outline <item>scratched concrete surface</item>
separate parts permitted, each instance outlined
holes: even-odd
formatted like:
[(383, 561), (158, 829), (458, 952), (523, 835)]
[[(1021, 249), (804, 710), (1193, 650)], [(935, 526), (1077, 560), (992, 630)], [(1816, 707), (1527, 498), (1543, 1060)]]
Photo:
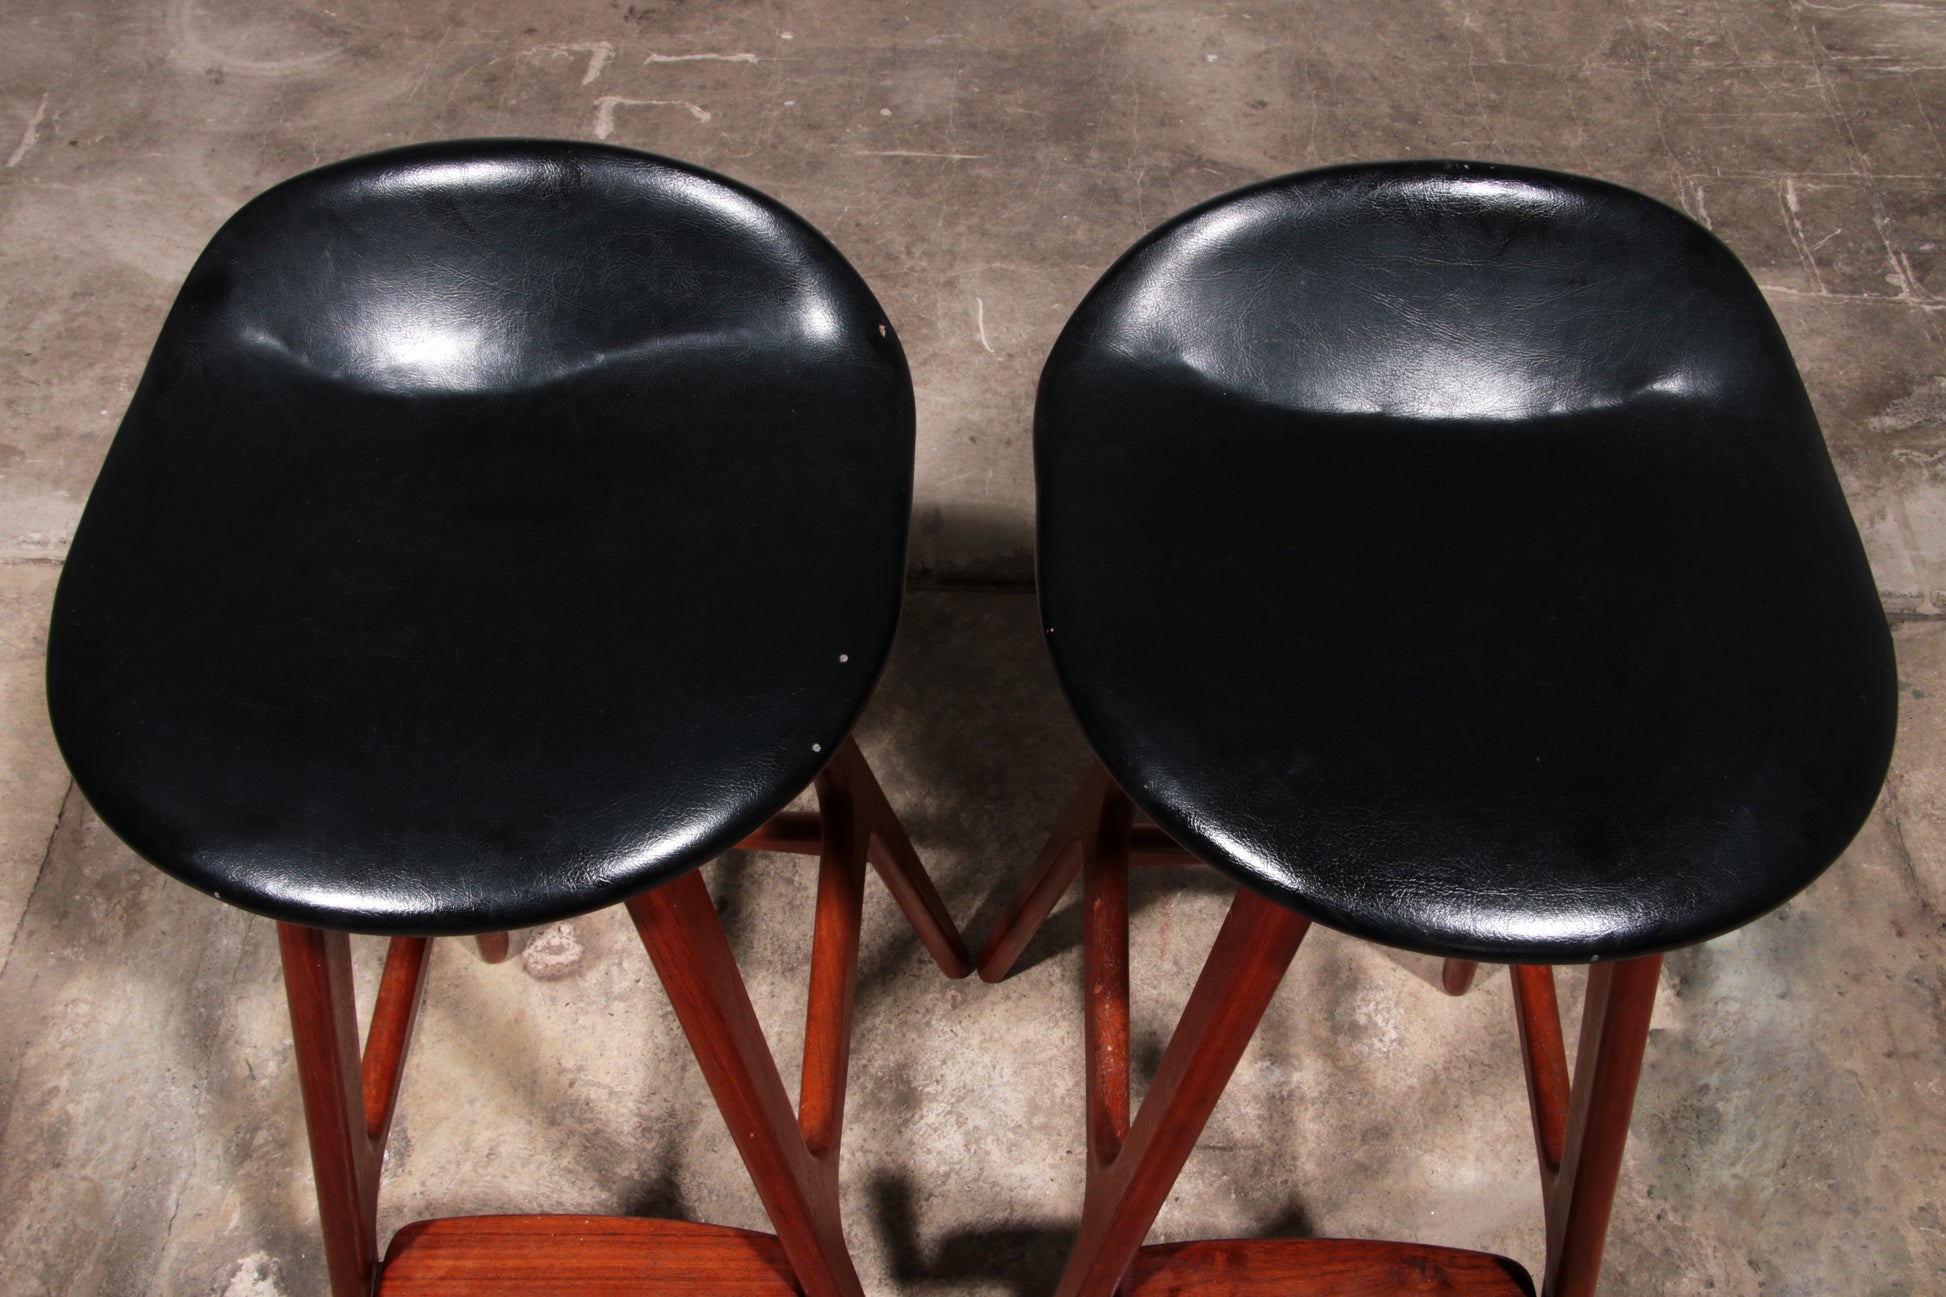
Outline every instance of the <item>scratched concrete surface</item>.
[(878, 292), (905, 339), (917, 380), (920, 426), (913, 565), (940, 580), (1024, 581), (1031, 565), (1029, 411), (1038, 367), (1069, 309), (1122, 249), (1165, 216), (1240, 183), (1342, 159), (1450, 155), (1554, 165), (1613, 179), (1683, 206), (1729, 241), (1768, 290), (1801, 359), (1893, 610), (1946, 613), (1946, 376), (1940, 310), (1946, 291), (1946, 9), (1936, 5), (1728, 0), (1561, 0), (1513, 5), (1477, 1), (1021, 0), (855, 4), (837, 0), (469, 5), (453, 1), (8, 0), (0, 56), (0, 313), (9, 325), (0, 378), (0, 557), (59, 556), (175, 286), (208, 236), (247, 197), (296, 171), (353, 153), (430, 138), (498, 134), (601, 138), (710, 165), (779, 196), (831, 235)]
[[(1021, 586), (1030, 572), (1029, 409), (1039, 363), (1071, 305), (1123, 247), (1169, 213), (1238, 184), (1308, 165), (1359, 158), (1453, 155), (1557, 165), (1633, 184), (1706, 220), (1752, 267), (1796, 348), (1899, 631), (1906, 695), (1900, 753), (1883, 803), (1843, 863), (1778, 915), (1669, 963), (1609, 1250), (1607, 1293), (1900, 1294), (1946, 1289), (1946, 370), (1940, 309), (1946, 294), (1946, 8), (1900, 3), (1360, 3), (679, 3), (72, 3), (8, 0), (0, 12), (0, 664), (0, 1293), (299, 1295), (323, 1290), (314, 1209), (270, 928), (167, 882), (115, 844), (68, 788), (39, 700), (41, 631), (68, 534), (178, 281), (212, 230), (250, 194), (313, 163), (416, 139), (501, 133), (601, 138), (705, 163), (776, 194), (830, 234), (878, 291), (909, 347), (921, 414), (913, 567), (929, 585)], [(1158, 1238), (1264, 1231), (1402, 1237), (1501, 1250), (1537, 1266), (1542, 1242), (1504, 978), (1457, 1002), (1438, 994), (1426, 964), (1323, 934), (1308, 944), (1159, 1225)], [(492, 969), (443, 944), (385, 1186), (384, 1230), (419, 1215), (501, 1210), (629, 1210), (761, 1227), (761, 1215), (632, 933), (610, 913), (541, 936), (521, 962)], [(844, 1182), (849, 1236), (870, 1292), (1044, 1293), (1079, 1214), (1078, 924), (1064, 909), (1013, 979), (997, 988), (938, 979), (879, 896), (870, 901)], [(982, 937), (1081, 767), (1084, 752), (1041, 655), (1026, 594), (921, 594), (861, 736), (968, 931)], [(795, 1079), (809, 890), (802, 863), (762, 858), (711, 871), (786, 1076)], [(1195, 879), (1138, 894), (1137, 1061), (1151, 1063), (1222, 912), (1223, 889)]]

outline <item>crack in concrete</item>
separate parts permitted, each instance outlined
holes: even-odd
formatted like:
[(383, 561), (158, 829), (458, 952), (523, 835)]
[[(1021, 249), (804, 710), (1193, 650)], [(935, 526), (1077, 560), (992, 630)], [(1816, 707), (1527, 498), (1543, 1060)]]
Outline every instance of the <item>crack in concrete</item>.
[(41, 97), (30, 119), (24, 129), (18, 144), (6, 161), (5, 167), (11, 169), (18, 165), (35, 146), (39, 138), (39, 129), (45, 118), (46, 111), (51, 92), (45, 92)]
[(21, 910), (21, 914), (8, 938), (5, 956), (0, 958), (0, 977), (4, 977), (20, 934), (33, 908), (57, 839), (67, 816), (68, 802), (76, 791), (74, 781), (70, 777), (63, 792), (54, 822), (46, 841), (33, 885)]
[(1903, 831), (1903, 812), (1899, 786), (1901, 781), (1897, 772), (1889, 774), (1885, 784), (1884, 799), (1893, 844), (1909, 885), (1922, 911), (1930, 918), (1940, 918), (1940, 911), (1931, 901), (1919, 877)]

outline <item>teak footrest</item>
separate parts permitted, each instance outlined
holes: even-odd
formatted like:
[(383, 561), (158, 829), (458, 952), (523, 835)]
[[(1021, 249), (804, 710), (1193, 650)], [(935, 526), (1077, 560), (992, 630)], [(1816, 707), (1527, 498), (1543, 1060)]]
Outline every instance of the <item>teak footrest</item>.
[(1535, 1297), (1531, 1279), (1517, 1263), (1493, 1254), (1410, 1243), (1337, 1239), (1256, 1240), (1222, 1239), (1141, 1247), (1120, 1290), (1124, 1297), (1344, 1297)]
[(785, 1255), (775, 1236), (730, 1227), (640, 1218), (568, 1215), (510, 1215), (429, 1219), (400, 1228), (388, 1249), (378, 1289), (379, 1297), (450, 1297), (459, 1292), (471, 1297), (606, 1297), (624, 1291), (759, 1297), (794, 1297), (798, 1291)]

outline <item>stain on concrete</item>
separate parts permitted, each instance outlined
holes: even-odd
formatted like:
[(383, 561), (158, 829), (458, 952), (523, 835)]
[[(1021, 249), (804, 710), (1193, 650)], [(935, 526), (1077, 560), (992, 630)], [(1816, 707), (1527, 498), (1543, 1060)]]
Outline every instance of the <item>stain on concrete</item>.
[(541, 930), (530, 939), (521, 954), (521, 965), (529, 975), (539, 980), (548, 981), (571, 977), (581, 970), (585, 953), (583, 945), (577, 936), (573, 922), (563, 922), (551, 925)]
[(275, 1260), (260, 1250), (243, 1259), (229, 1283), (222, 1291), (222, 1297), (286, 1297), (286, 1291), (278, 1281), (279, 1269)]

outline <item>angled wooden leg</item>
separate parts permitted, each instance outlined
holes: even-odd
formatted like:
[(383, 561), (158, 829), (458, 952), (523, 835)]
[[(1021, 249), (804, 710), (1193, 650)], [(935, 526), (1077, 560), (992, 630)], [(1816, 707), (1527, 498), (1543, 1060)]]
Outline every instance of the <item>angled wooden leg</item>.
[[(1098, 1167), (1092, 1146), (1081, 1232), (1057, 1290), (1059, 1297), (1110, 1297), (1129, 1271), (1143, 1240), (1216, 1104), (1308, 928), (1308, 920), (1247, 890), (1239, 891), (1178, 1024), (1140, 1110), (1112, 1158)], [(1090, 1059), (1090, 1079), (1110, 1066), (1109, 1059)], [(1119, 1086), (1126, 1096), (1126, 1052)], [(1099, 973), (1110, 970), (1088, 969), (1091, 990)]]
[(820, 806), (824, 808), (831, 789), (844, 788), (865, 838), (869, 861), (945, 975), (957, 979), (971, 972), (971, 961), (963, 939), (856, 742), (848, 737), (819, 779)]
[(1522, 966), (1512, 969), (1517, 1012), (1535, 1131), (1547, 1226), (1547, 1255), (1542, 1297), (1592, 1297), (1596, 1287), (1659, 978), (1661, 956), (1591, 966), (1573, 1076), (1570, 1084), (1551, 967)]
[[(778, 1235), (683, 1223), (580, 1217), (512, 1216), (419, 1221), (398, 1231), (381, 1268), (375, 1239), (378, 1179), (405, 1056), (423, 990), (427, 940), (397, 939), (389, 951), (367, 1047), (360, 1058), (346, 936), (279, 925), (334, 1297), (411, 1297), (497, 1285), (586, 1295), (640, 1287), (747, 1294), (787, 1288), (815, 1297), (854, 1297), (861, 1292), (839, 1219), (838, 1177), (866, 871), (874, 866), (942, 969), (954, 977), (971, 971), (964, 943), (856, 744), (847, 739), (817, 780), (819, 812), (783, 812), (742, 844), (748, 848), (818, 854), (820, 861), (800, 1104), (793, 1110), (701, 876), (694, 871), (629, 903), (630, 911)], [(500, 932), (477, 939), (482, 957), (496, 963), (511, 953), (508, 935)]]
[(1028, 875), (988, 939), (979, 960), (978, 971), (983, 981), (1002, 981), (1050, 913), (1081, 872), (1085, 844), (1097, 834), (1108, 799), (1122, 796), (1101, 764), (1092, 763), (1078, 791), (1047, 840)]
[(1442, 962), (1442, 986), (1446, 993), (1453, 996), (1463, 996), (1470, 990), (1478, 970), (1478, 962), (1448, 958)]
[(796, 1282), (809, 1297), (840, 1297), (861, 1292), (838, 1216), (838, 1171), (854, 1008), (865, 871), (873, 866), (943, 971), (956, 978), (971, 970), (964, 943), (858, 747), (848, 737), (816, 780), (818, 812), (782, 812), (741, 844), (746, 849), (820, 855), (800, 1100), (795, 1114), (700, 873), (690, 873), (627, 904), (765, 1207)]
[(775, 852), (811, 855), (819, 855), (822, 851), (821, 817), (816, 811), (784, 811), (775, 815), (758, 830), (739, 843), (737, 849), (742, 851)]
[(1563, 1040), (1553, 970), (1549, 966), (1515, 965), (1510, 967), (1522, 1056), (1544, 1195), (1549, 1193), (1563, 1158), (1571, 1083)]
[(1087, 1162), (1090, 1177), (1099, 1175), (1115, 1161), (1127, 1136), (1130, 1117), (1128, 855), (1132, 810), (1125, 796), (1111, 786), (1098, 815), (1098, 829), (1084, 845), (1084, 1045), (1086, 1070)]
[(843, 749), (817, 781), (823, 847), (820, 860), (798, 1112), (798, 1127), (807, 1147), (827, 1175), (831, 1197), (836, 1201), (838, 1153), (842, 1135), (870, 828), (859, 814), (858, 779), (863, 760), (847, 739), (850, 761)]
[(366, 1136), (365, 1108), (347, 935), (280, 923), (278, 930), (327, 1263), (333, 1297), (363, 1297), (374, 1289), (379, 1256), (376, 1235), (378, 1165)]
[(1086, 1185), (1081, 1229), (1057, 1289), (1057, 1297), (1183, 1297), (1189, 1294), (1263, 1295), (1271, 1297), (1388, 1297), (1404, 1292), (1442, 1293), (1450, 1297), (1534, 1297), (1531, 1283), (1521, 1267), (1501, 1256), (1411, 1243), (1300, 1239), (1207, 1240), (1147, 1247), (1141, 1246), (1309, 928), (1308, 920), (1247, 890), (1239, 891), (1181, 1016), (1139, 1112), (1129, 1121), (1127, 874), (1132, 854), (1149, 847), (1156, 863), (1174, 863), (1180, 849), (1166, 839), (1143, 844), (1127, 800), (1117, 791), (1102, 791), (1089, 798), (1095, 820), (1069, 846), (1083, 857), (1087, 1113)]
[(972, 969), (964, 941), (855, 740), (847, 736), (817, 779), (820, 812), (782, 811), (739, 844), (739, 850), (819, 855), (826, 849), (822, 825), (834, 798), (842, 798), (848, 812), (865, 832), (867, 858), (941, 969), (951, 978), (962, 978)]
[[(1126, 797), (1098, 761), (1093, 762), (1081, 781), (1081, 786), (1047, 840), (1027, 876), (987, 940), (977, 967), (982, 980), (994, 983), (1003, 979), (1083, 868), (1089, 850), (1099, 855), (1101, 834), (1113, 830), (1125, 839), (1118, 851), (1126, 866), (1192, 866), (1201, 863), (1155, 824), (1132, 824), (1133, 812)], [(1111, 825), (1117, 818), (1131, 821), (1117, 828)]]
[(328, 1267), (333, 1297), (369, 1297), (378, 1279), (376, 1217), (379, 1177), (406, 1056), (424, 992), (424, 969), (431, 942), (422, 938), (395, 938), (389, 946), (368, 1043), (361, 1060), (347, 935), (279, 922), (278, 932)]
[[(838, 1206), (838, 1175), (866, 871), (874, 866), (943, 971), (956, 978), (971, 970), (964, 942), (856, 744), (847, 739), (817, 780), (819, 812), (783, 812), (742, 844), (748, 848), (818, 854), (820, 863), (800, 1104), (793, 1110), (700, 874), (693, 873), (630, 902), (628, 906), (778, 1235), (683, 1223), (585, 1217), (505, 1216), (419, 1221), (398, 1231), (381, 1267), (375, 1234), (378, 1181), (403, 1065), (423, 993), (427, 940), (396, 938), (388, 952), (369, 1041), (359, 1055), (347, 937), (289, 925), (279, 927), (334, 1297), (412, 1297), (492, 1286), (592, 1295), (622, 1288), (749, 1294), (787, 1289), (816, 1297), (856, 1297), (861, 1287), (845, 1246)], [(498, 963), (510, 954), (509, 934), (493, 932), (476, 940), (483, 959)]]
[[(843, 1092), (826, 1098), (818, 1120), (829, 1149), (827, 1157), (813, 1152), (800, 1127), (702, 878), (695, 870), (629, 902), (628, 907), (801, 1287), (808, 1297), (856, 1297), (862, 1291), (844, 1241), (837, 1200), (835, 1120)], [(840, 925), (821, 916), (815, 941), (825, 946), (824, 960), (814, 951), (813, 1012), (827, 1013), (836, 995), (831, 982), (849, 980), (826, 939)], [(857, 892), (849, 879), (821, 865), (820, 905), (848, 905)], [(813, 1039), (828, 1040), (833, 1023), (807, 1024), (807, 1052)], [(817, 1067), (828, 1078), (832, 1057), (829, 1045), (819, 1045)], [(855, 968), (855, 946), (848, 960)]]
[(1131, 830), (1130, 853), (1130, 865), (1141, 867), (1168, 866), (1197, 866), (1203, 863), (1192, 853), (1178, 844), (1166, 831), (1153, 824), (1136, 824)]

